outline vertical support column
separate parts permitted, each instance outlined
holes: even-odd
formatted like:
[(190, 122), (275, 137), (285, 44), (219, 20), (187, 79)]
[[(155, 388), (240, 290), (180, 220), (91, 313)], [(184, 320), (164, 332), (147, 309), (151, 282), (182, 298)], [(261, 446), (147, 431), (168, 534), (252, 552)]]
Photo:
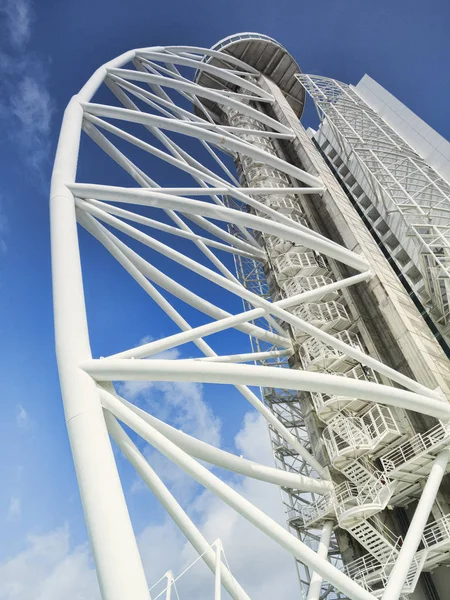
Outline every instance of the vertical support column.
[(167, 584), (166, 591), (165, 600), (171, 600), (171, 596), (172, 586), (174, 582), (174, 579), (172, 571), (171, 572), (170, 570), (166, 572), (165, 576), (167, 580)]
[[(323, 527), (317, 551), (317, 554), (320, 558), (327, 559), (330, 544), (333, 527), (333, 521), (326, 521)], [(319, 600), (322, 582), (323, 579), (321, 575), (314, 571), (312, 574), (308, 593), (307, 600)]]
[(215, 575), (215, 591), (214, 600), (221, 600), (221, 562), (222, 548), (222, 544), (219, 538), (215, 543), (216, 552)]
[(66, 185), (75, 180), (80, 135), (83, 113), (79, 98), (75, 96), (68, 105), (64, 117), (52, 179), (51, 196), (51, 242), (56, 352), (67, 426), (79, 488), (102, 596), (103, 600), (122, 600), (127, 597), (136, 600), (150, 600), (147, 583), (115, 462), (95, 382), (78, 366), (80, 362), (91, 358), (80, 261), (74, 199)]
[(400, 596), (421, 540), (422, 535), (432, 508), (448, 463), (450, 460), (450, 450), (444, 450), (439, 454), (434, 462), (427, 481), (416, 509), (394, 567), (390, 575), (382, 600), (397, 600)]

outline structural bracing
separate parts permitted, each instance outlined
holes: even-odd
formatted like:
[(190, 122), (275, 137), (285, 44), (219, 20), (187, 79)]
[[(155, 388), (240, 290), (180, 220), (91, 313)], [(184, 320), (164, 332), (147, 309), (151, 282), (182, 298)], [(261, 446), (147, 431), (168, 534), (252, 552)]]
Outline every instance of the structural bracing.
[[(392, 600), (413, 592), (422, 571), (447, 559), (450, 547), (441, 532), (449, 530), (446, 516), (432, 523), (427, 519), (448, 464), (450, 406), (443, 396), (443, 390), (388, 362), (372, 348), (367, 327), (351, 299), (356, 289), (370, 295), (376, 273), (366, 251), (328, 237), (314, 221), (309, 206), (327, 201), (330, 181), (305, 159), (291, 157), (300, 135), (294, 122), (303, 107), (304, 89), (294, 75), (301, 73), (293, 59), (277, 42), (259, 34), (243, 34), (224, 40), (211, 50), (194, 47), (162, 47), (135, 49), (100, 67), (66, 108), (53, 174), (51, 197), (52, 257), (57, 355), (67, 424), (90, 540), (104, 600), (142, 600), (151, 598), (109, 441), (111, 437), (213, 573), (216, 600), (220, 600), (222, 586), (233, 599), (249, 598), (225, 560), (220, 540), (207, 540), (123, 429), (125, 425), (286, 550), (296, 560), (304, 598), (370, 600), (379, 597)], [(235, 455), (189, 436), (120, 396), (116, 382), (139, 380), (197, 382), (232, 386), (267, 422), (276, 464), (271, 467)], [(152, 301), (177, 326), (178, 332), (100, 357), (91, 354), (82, 280), (77, 222), (100, 243)], [(226, 484), (202, 462), (280, 486), (289, 528), (284, 528)], [(128, 186), (77, 180), (81, 135), (111, 158), (111, 167), (128, 175)], [(405, 506), (421, 497), (406, 539), (416, 546), (398, 567), (406, 553), (399, 534), (390, 530), (384, 516), (386, 507)], [(417, 433), (408, 425), (410, 411), (434, 423), (428, 432)], [(436, 195), (444, 192), (435, 180), (429, 182), (428, 212), (438, 210)], [(190, 355), (168, 360), (161, 352), (186, 346)], [(434, 270), (448, 268), (429, 242)], [(175, 576), (168, 572), (165, 597), (170, 599)], [(352, 540), (353, 561), (344, 550), (344, 539)], [(302, 77), (310, 92), (316, 79)]]

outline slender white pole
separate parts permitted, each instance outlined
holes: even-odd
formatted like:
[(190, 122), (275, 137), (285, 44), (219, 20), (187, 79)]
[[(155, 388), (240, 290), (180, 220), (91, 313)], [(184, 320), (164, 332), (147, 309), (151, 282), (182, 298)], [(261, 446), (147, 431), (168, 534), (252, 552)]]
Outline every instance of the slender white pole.
[(215, 589), (214, 600), (221, 600), (221, 564), (222, 544), (219, 538), (215, 543), (216, 558), (215, 567)]
[(435, 500), (443, 477), (450, 459), (450, 450), (446, 449), (440, 453), (435, 460), (432, 467), (409, 527), (402, 546), (390, 576), (381, 600), (398, 600), (400, 596), (421, 540), (422, 535)]
[[(324, 523), (317, 551), (317, 555), (323, 559), (327, 559), (333, 527), (333, 521), (328, 521)], [(307, 598), (307, 600), (319, 600), (323, 577), (318, 573), (313, 571), (311, 578)]]
[(182, 360), (197, 360), (205, 362), (219, 362), (242, 363), (248, 362), (261, 361), (265, 359), (286, 357), (293, 355), (293, 350), (287, 349), (285, 350), (275, 351), (257, 352), (245, 353), (241, 354), (221, 355), (214, 357), (204, 357), (193, 359), (179, 359)]
[(167, 582), (166, 593), (165, 600), (171, 600), (171, 592), (174, 579), (172, 571), (169, 570), (165, 575)]

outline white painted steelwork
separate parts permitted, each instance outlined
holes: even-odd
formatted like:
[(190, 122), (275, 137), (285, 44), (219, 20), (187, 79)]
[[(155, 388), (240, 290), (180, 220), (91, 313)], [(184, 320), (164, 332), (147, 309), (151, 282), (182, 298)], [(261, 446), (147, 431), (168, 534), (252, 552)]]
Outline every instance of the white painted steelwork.
[[(220, 600), (222, 584), (234, 599), (248, 598), (223, 561), (220, 541), (212, 548), (120, 426), (121, 421), (292, 555), (302, 567), (302, 583), (311, 583), (308, 598), (331, 597), (373, 600), (375, 596), (361, 565), (354, 577), (338, 568), (338, 550), (332, 529), (336, 524), (347, 529), (380, 564), (383, 583), (389, 580), (388, 570), (399, 551), (375, 516), (390, 500), (396, 483), (358, 457), (398, 437), (389, 407), (406, 408), (449, 421), (450, 407), (438, 394), (368, 355), (341, 302), (342, 289), (373, 277), (364, 258), (311, 230), (301, 210), (301, 196), (324, 191), (321, 179), (288, 162), (276, 148), (279, 140), (292, 139), (295, 133), (262, 110), (275, 101), (261, 84), (259, 72), (242, 56), (236, 59), (226, 43), (221, 52), (190, 47), (145, 48), (128, 52), (100, 68), (70, 102), (64, 116), (52, 180), (51, 201), (52, 259), (57, 357), (68, 430), (102, 597), (106, 600), (149, 600), (149, 591), (108, 438), (108, 432), (215, 575), (215, 599)], [(229, 453), (184, 434), (118, 396), (112, 382), (137, 380), (198, 382), (231, 385), (268, 421), (278, 467), (267, 467)], [(82, 281), (77, 221), (97, 239), (176, 325), (181, 332), (100, 358), (91, 355)], [(282, 487), (290, 497), (289, 523), (302, 523), (294, 536), (203, 466), (199, 460)], [(139, 187), (77, 182), (76, 176), (81, 134), (83, 130)], [(310, 452), (297, 393), (309, 393), (320, 417), (326, 421), (330, 454), (340, 455), (339, 468), (348, 481), (335, 488), (328, 469)], [(253, 352), (237, 352), (235, 336), (229, 354), (218, 355), (204, 338), (230, 330), (242, 333), (244, 351), (250, 334)], [(193, 178), (194, 187), (163, 187), (158, 181), (159, 165), (171, 166), (176, 177)], [(168, 360), (156, 354), (193, 341), (201, 356)], [(337, 281), (330, 273), (328, 258), (352, 267), (358, 274)], [(192, 327), (177, 307), (183, 303), (211, 320)], [(92, 101), (104, 83), (124, 107)], [(265, 267), (274, 276), (276, 291), (272, 299), (262, 272)], [(305, 370), (286, 369), (299, 348)], [(137, 156), (153, 157), (156, 166), (145, 171), (138, 165)], [(229, 312), (230, 298), (243, 300), (244, 311), (235, 315)], [(317, 553), (312, 547), (318, 523), (323, 528)], [(242, 183), (232, 174), (230, 157), (241, 170)], [(378, 383), (376, 372), (403, 388)], [(264, 387), (262, 401), (248, 386)], [(265, 37), (247, 33), (242, 39), (264, 41)], [(229, 268), (229, 256), (235, 260), (238, 279)], [(173, 576), (169, 573), (166, 597), (170, 598)], [(279, 252), (285, 244), (293, 246), (287, 253)], [(188, 102), (195, 106), (195, 114), (186, 108)], [(215, 294), (202, 293), (213, 286)]]
[(392, 258), (399, 268), (446, 340), (450, 343), (450, 184), (374, 111), (358, 93), (358, 88), (322, 76), (299, 74), (297, 77), (316, 104), (322, 124), (316, 137), (376, 233), (389, 250)]

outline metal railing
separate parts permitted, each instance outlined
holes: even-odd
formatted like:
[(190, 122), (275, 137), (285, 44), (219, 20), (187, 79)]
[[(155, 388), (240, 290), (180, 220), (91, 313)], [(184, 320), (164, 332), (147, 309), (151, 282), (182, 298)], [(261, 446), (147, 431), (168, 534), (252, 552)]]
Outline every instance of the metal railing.
[(309, 524), (319, 520), (326, 515), (330, 513), (334, 515), (334, 499), (332, 493), (325, 495), (314, 501), (308, 506), (299, 503), (298, 506), (294, 506), (287, 511), (287, 520), (290, 522), (299, 520), (305, 528)]
[(273, 264), (275, 271), (281, 276), (295, 276), (303, 273), (312, 276), (323, 275), (328, 272), (328, 268), (323, 258), (318, 254), (300, 246), (295, 246), (292, 250), (281, 256), (274, 259)]
[[(315, 290), (323, 287), (332, 283), (334, 279), (322, 275), (305, 277), (299, 276), (290, 278), (283, 282), (282, 285), (284, 292), (287, 297), (295, 295), (299, 293)], [(331, 300), (336, 298), (340, 295), (338, 291), (331, 292), (325, 293), (321, 300), (326, 301)]]
[(372, 449), (373, 443), (369, 432), (364, 425), (361, 419), (357, 417), (345, 416), (341, 413), (332, 419), (323, 432), (323, 440), (328, 453), (332, 462), (339, 457), (343, 457), (349, 454), (354, 457), (359, 456), (364, 453), (368, 452)]
[(347, 564), (344, 568), (344, 572), (350, 577), (355, 580), (364, 580), (374, 574), (382, 571), (383, 567), (382, 563), (376, 558), (372, 554), (368, 553), (357, 559)]
[[(377, 470), (377, 478), (370, 479), (360, 486), (355, 483), (351, 484), (355, 493), (352, 498), (352, 505), (363, 507), (369, 505), (379, 505), (379, 510), (384, 509), (393, 493), (395, 483), (386, 482), (384, 474)], [(345, 513), (350, 507), (346, 506), (345, 498), (336, 498), (337, 502), (335, 507), (336, 513), (338, 517)]]
[(450, 544), (450, 514), (444, 516), (440, 519), (426, 526), (423, 533), (422, 540), (425, 547), (428, 548), (434, 545), (439, 544), (445, 541)]
[[(310, 338), (300, 346), (300, 357), (304, 368), (307, 369), (317, 363), (323, 362), (325, 366), (338, 371), (341, 361), (346, 371), (355, 366), (356, 361), (340, 351), (314, 338)], [(352, 332), (346, 330), (337, 333), (334, 337), (360, 351), (364, 351), (358, 335)]]
[(441, 422), (425, 433), (419, 433), (399, 446), (382, 456), (380, 460), (386, 473), (393, 471), (404, 464), (423, 454), (426, 454), (441, 446), (443, 442), (450, 439), (450, 426)]

